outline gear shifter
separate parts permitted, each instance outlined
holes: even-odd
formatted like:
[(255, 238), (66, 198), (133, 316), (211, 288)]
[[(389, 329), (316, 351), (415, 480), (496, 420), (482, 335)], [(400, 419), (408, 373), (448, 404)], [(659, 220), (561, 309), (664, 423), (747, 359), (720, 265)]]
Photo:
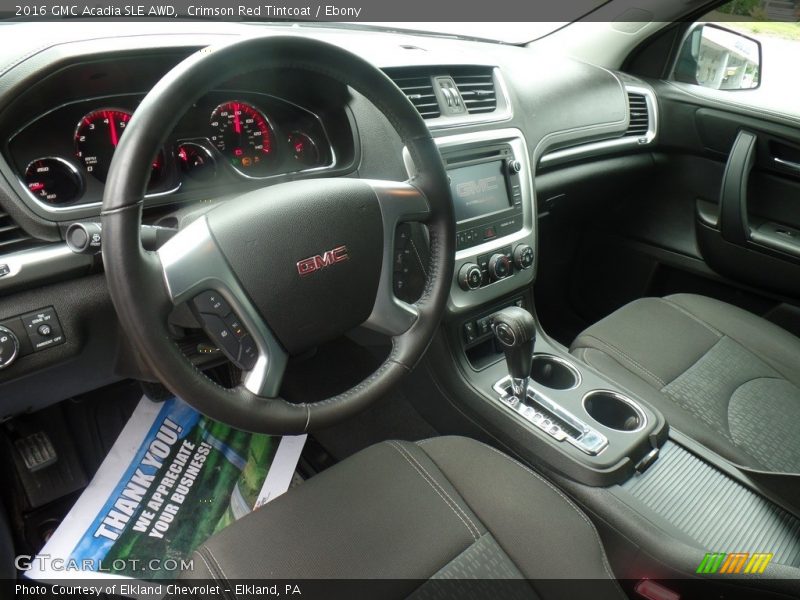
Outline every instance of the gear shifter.
[(536, 335), (536, 325), (534, 317), (525, 309), (514, 306), (503, 309), (491, 316), (491, 326), (494, 334), (504, 352), (511, 381), (513, 395), (523, 403), (527, 397), (527, 388), (533, 361), (533, 351)]

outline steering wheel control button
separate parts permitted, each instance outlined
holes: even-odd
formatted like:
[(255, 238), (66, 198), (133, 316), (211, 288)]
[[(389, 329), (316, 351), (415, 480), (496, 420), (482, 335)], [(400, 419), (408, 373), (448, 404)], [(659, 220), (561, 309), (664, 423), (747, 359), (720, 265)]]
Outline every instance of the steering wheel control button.
[(16, 359), (19, 353), (19, 341), (13, 331), (4, 326), (0, 326), (0, 369), (3, 369), (11, 365)]
[(38, 351), (46, 349), (53, 346), (59, 345), (65, 342), (65, 337), (54, 308), (52, 306), (27, 314), (20, 317), (34, 351)]
[(239, 342), (235, 335), (229, 329), (226, 323), (219, 317), (215, 315), (202, 314), (203, 323), (207, 332), (211, 338), (217, 345), (228, 357), (232, 362), (237, 362), (239, 357)]
[(220, 317), (227, 317), (231, 312), (231, 308), (227, 301), (217, 292), (209, 291), (201, 293), (192, 300), (198, 312), (210, 315), (216, 315)]
[(195, 314), (216, 347), (223, 352), (232, 363), (243, 370), (248, 371), (254, 367), (258, 356), (257, 346), (239, 318), (220, 294), (212, 291), (207, 291), (200, 294), (193, 299), (191, 304)]
[(238, 366), (242, 369), (246, 371), (253, 369), (258, 357), (258, 349), (252, 337), (247, 335), (240, 341), (240, 352)]
[(224, 320), (228, 328), (233, 335), (238, 339), (240, 339), (246, 335), (247, 335), (247, 332), (241, 323), (238, 317), (233, 313), (224, 318)]
[(524, 270), (532, 267), (534, 260), (534, 252), (532, 247), (526, 244), (521, 244), (514, 247), (513, 258), (514, 265), (519, 269)]
[(473, 263), (466, 263), (460, 268), (458, 276), (458, 281), (461, 288), (468, 291), (477, 289), (481, 286), (483, 275), (479, 266)]

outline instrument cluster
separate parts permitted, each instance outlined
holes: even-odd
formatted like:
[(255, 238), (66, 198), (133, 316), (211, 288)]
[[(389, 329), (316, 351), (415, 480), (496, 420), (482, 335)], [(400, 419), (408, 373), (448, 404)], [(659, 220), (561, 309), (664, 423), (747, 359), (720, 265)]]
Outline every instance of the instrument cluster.
[[(210, 93), (196, 103), (182, 118), (153, 160), (146, 198), (180, 193), (208, 191), (217, 188), (230, 190), (232, 184), (331, 168), (335, 166), (335, 155), (322, 120), (313, 112), (281, 98), (254, 92), (219, 91)], [(9, 142), (8, 151), (22, 184), (33, 198), (50, 209), (57, 210), (100, 202), (116, 146), (122, 138), (142, 95), (123, 95), (68, 103), (40, 116), (16, 133)]]

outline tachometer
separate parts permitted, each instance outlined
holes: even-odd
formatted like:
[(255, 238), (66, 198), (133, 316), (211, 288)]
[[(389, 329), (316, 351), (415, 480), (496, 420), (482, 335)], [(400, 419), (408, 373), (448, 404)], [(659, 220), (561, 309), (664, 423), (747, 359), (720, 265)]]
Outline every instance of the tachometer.
[(250, 104), (238, 101), (228, 101), (216, 107), (211, 115), (210, 125), (212, 130), (211, 141), (232, 166), (243, 173), (257, 176), (266, 174), (273, 168), (274, 159), (273, 131), (265, 115)]
[[(124, 110), (107, 108), (94, 111), (84, 116), (77, 125), (75, 132), (75, 147), (76, 155), (90, 173), (100, 181), (105, 182), (114, 152), (125, 129), (132, 116), (130, 112)], [(161, 177), (164, 167), (163, 153), (159, 153), (153, 161), (150, 183), (154, 183)]]

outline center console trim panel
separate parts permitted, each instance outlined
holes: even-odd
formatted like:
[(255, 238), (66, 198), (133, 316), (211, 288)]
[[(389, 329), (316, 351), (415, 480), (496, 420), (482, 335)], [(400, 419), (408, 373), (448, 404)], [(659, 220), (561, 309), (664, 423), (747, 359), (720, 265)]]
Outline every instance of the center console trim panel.
[[(457, 275), (465, 264), (478, 262), (479, 256), (496, 252), (509, 245), (513, 249), (516, 245), (526, 244), (536, 249), (535, 191), (533, 185), (529, 151), (523, 132), (516, 128), (505, 128), (450, 135), (442, 135), (434, 139), (442, 154), (505, 143), (512, 147), (514, 158), (520, 162), (519, 178), (522, 200), (522, 228), (513, 233), (487, 241), (475, 246), (457, 251), (455, 255), (454, 277), (451, 286), (448, 308), (451, 312), (463, 312), (493, 301), (533, 283), (535, 274), (535, 260), (532, 268), (517, 271), (511, 276), (500, 279), (478, 289), (465, 290), (459, 285)], [(411, 178), (416, 170), (409, 152), (404, 148), (403, 157), (407, 173)]]

